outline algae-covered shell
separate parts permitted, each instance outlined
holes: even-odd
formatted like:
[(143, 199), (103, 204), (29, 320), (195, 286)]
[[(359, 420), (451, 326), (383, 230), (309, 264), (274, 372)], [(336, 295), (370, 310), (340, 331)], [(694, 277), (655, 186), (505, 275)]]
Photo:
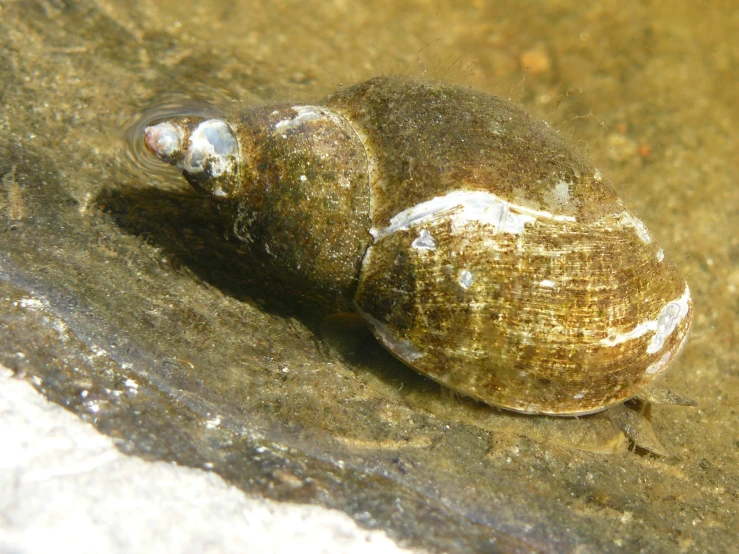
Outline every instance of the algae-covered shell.
[(595, 412), (634, 396), (668, 367), (686, 341), (693, 313), (689, 289), (640, 220), (630, 213), (598, 170), (547, 125), (506, 100), (466, 88), (432, 85), (399, 78), (378, 78), (347, 88), (312, 105), (255, 106), (238, 117), (222, 119), (176, 118), (146, 128), (145, 143), (160, 158), (179, 167), (194, 186), (234, 205), (236, 235), (269, 254), (275, 277), (334, 310), (355, 309), (365, 318), (382, 344), (401, 361), (444, 385), (489, 404), (526, 413), (569, 415)]

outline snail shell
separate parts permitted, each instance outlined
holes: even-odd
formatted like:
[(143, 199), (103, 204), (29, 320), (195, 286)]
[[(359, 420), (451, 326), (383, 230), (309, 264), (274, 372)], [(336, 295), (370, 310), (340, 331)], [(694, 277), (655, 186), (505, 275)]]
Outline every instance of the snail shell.
[(686, 342), (692, 318), (690, 290), (641, 222), (627, 210), (609, 183), (590, 162), (567, 145), (557, 133), (509, 101), (466, 88), (430, 85), (398, 78), (376, 78), (336, 92), (315, 105), (281, 104), (255, 107), (237, 117), (224, 119), (174, 118), (146, 128), (144, 140), (151, 152), (178, 167), (193, 186), (234, 206), (234, 232), (245, 241), (269, 253), (274, 276), (335, 310), (355, 309), (366, 320), (381, 343), (397, 358), (443, 385), (492, 405), (527, 413), (566, 415), (593, 413), (633, 397), (668, 367)]

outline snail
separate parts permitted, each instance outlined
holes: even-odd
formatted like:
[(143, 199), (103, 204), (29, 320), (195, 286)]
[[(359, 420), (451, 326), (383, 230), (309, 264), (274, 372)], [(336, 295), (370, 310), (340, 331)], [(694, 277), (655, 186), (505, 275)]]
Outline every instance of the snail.
[(275, 277), (336, 311), (354, 310), (366, 321), (381, 344), (403, 363), (449, 388), (495, 407), (531, 414), (570, 416), (596, 413), (635, 397), (678, 403), (689, 403), (665, 392), (650, 393), (651, 382), (669, 367), (687, 341), (693, 312), (689, 288), (642, 222), (626, 208), (607, 179), (582, 155), (567, 145), (558, 133), (508, 100), (463, 87), (433, 85), (397, 77), (380, 77), (345, 88), (312, 105), (275, 104), (255, 106), (236, 117), (217, 119), (192, 116), (173, 117), (146, 127), (143, 139), (150, 152), (178, 168), (196, 189), (232, 206), (234, 233), (244, 241), (268, 254)]

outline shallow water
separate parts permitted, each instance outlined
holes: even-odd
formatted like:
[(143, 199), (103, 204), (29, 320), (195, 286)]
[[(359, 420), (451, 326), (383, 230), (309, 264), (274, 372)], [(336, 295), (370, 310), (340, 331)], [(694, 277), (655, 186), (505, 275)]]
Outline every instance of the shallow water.
[[(211, 468), (248, 492), (341, 508), (365, 526), (384, 528), (400, 540), (434, 550), (729, 551), (736, 535), (739, 266), (739, 210), (736, 81), (738, 23), (731, 2), (678, 6), (665, 2), (628, 6), (613, 1), (584, 6), (571, 2), (375, 3), (371, 4), (283, 2), (133, 3), (37, 1), (0, 3), (0, 68), (3, 105), (0, 130), (1, 221), (0, 360), (33, 381), (40, 390), (118, 439), (121, 449), (146, 457)], [(379, 74), (396, 73), (466, 84), (517, 100), (559, 128), (591, 156), (684, 272), (694, 293), (696, 314), (691, 341), (665, 381), (696, 398), (699, 409), (654, 407), (652, 421), (659, 438), (675, 455), (667, 460), (627, 451), (608, 456), (541, 440), (534, 429), (488, 431), (437, 410), (436, 416), (418, 408), (417, 396), (443, 397), (436, 388), (385, 358), (371, 340), (339, 338), (306, 306), (283, 299), (279, 284), (271, 282), (228, 234), (215, 209), (204, 204), (176, 175), (150, 163), (128, 129), (171, 109), (233, 111), (258, 101), (315, 99), (339, 86)]]

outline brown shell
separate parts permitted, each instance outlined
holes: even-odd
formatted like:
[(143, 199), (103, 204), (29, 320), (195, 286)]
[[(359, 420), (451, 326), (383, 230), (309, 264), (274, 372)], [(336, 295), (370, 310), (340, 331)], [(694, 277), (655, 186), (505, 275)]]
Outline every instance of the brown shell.
[[(469, 90), (376, 79), (332, 99), (359, 130), (375, 163), (371, 183), (372, 217), (375, 240), (365, 257), (355, 303), (386, 347), (410, 366), (455, 390), (493, 405), (529, 413), (574, 414), (593, 412), (632, 397), (668, 365), (686, 339), (692, 315), (688, 288), (638, 219), (627, 212), (613, 190), (590, 163), (574, 152), (545, 123), (534, 120), (520, 108), (499, 98)], [(410, 129), (403, 121), (416, 121)]]
[[(465, 88), (437, 86), (396, 78), (378, 78), (348, 88), (312, 106), (271, 106), (252, 109), (238, 120), (227, 121), (241, 148), (238, 175), (225, 176), (219, 190), (237, 207), (236, 234), (272, 255), (275, 275), (298, 288), (311, 291), (337, 309), (353, 303), (387, 349), (414, 369), (460, 392), (496, 406), (529, 413), (578, 414), (593, 412), (632, 397), (669, 365), (685, 342), (693, 315), (689, 289), (641, 222), (627, 211), (612, 188), (589, 161), (565, 144), (558, 134), (511, 102)], [(185, 176), (206, 191), (202, 176)]]
[[(496, 225), (474, 221), (458, 226), (453, 211), (382, 238), (368, 250), (356, 300), (378, 337), (389, 350), (412, 367), (449, 387), (490, 404), (528, 413), (573, 414), (593, 412), (632, 397), (659, 373), (678, 352), (687, 334), (691, 315), (687, 288), (671, 266), (658, 259), (656, 248), (641, 242), (635, 231), (616, 214), (589, 225), (538, 219), (519, 235), (496, 231)], [(672, 332), (655, 342), (655, 330), (661, 325)], [(432, 249), (418, 247), (422, 235), (437, 245)]]
[(271, 256), (274, 275), (301, 294), (317, 298), (331, 310), (350, 310), (358, 281), (361, 261), (371, 240), (369, 211), (368, 162), (365, 148), (348, 122), (342, 117), (320, 106), (272, 106), (254, 108), (232, 124), (239, 139), (242, 156), (240, 181), (242, 186), (232, 197), (238, 208), (235, 224), (236, 234)]

